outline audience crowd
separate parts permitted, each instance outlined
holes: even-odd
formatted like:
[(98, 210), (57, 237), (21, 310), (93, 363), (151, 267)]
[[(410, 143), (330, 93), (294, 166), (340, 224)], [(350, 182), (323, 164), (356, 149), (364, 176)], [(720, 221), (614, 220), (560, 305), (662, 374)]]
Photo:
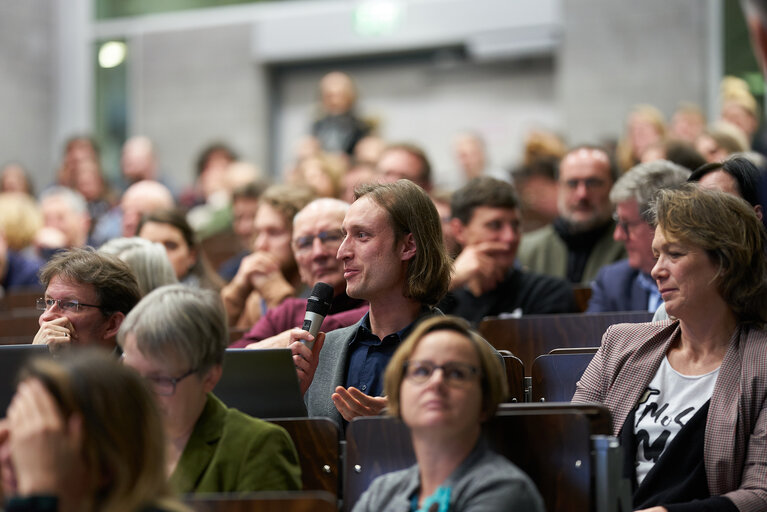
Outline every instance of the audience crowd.
[[(457, 132), (451, 144), (462, 186), (453, 191), (435, 188), (437, 170), (415, 141), (384, 140), (356, 108), (363, 102), (350, 75), (333, 70), (319, 84), (321, 102), (293, 163), (271, 182), (224, 141), (200, 149), (194, 182), (181, 190), (165, 173), (151, 138), (136, 135), (124, 142), (118, 183), (105, 180), (95, 139), (80, 134), (68, 140), (52, 182), (33, 184), (22, 163), (7, 163), (0, 172), (0, 289), (6, 294), (38, 288), (39, 330), (30, 343), (47, 345), (60, 362), (29, 364), (0, 429), (0, 468), (9, 510), (49, 510), (84, 502), (93, 510), (171, 510), (180, 507), (171, 494), (301, 489), (299, 455), (284, 429), (232, 409), (215, 396), (226, 348), (288, 348), (309, 416), (332, 418), (343, 430), (354, 418), (388, 413), (408, 424), (418, 464), (375, 481), (354, 510), (431, 510), (506, 509), (543, 510), (542, 499), (528, 477), (482, 442), (481, 427), (494, 413), (506, 394), (500, 354), (474, 331), (486, 316), (639, 311), (655, 313), (658, 322), (612, 327), (578, 385), (574, 401), (604, 402), (613, 415), (612, 433), (621, 439), (636, 507), (652, 510), (767, 510), (767, 367), (765, 237), (760, 198), (764, 160), (757, 103), (744, 82), (729, 77), (722, 85), (721, 112), (709, 124), (698, 106), (682, 102), (669, 120), (653, 105), (638, 105), (628, 113), (618, 141), (580, 141), (570, 147), (558, 134), (537, 130), (524, 137), (524, 159), (505, 169), (492, 164), (481, 133)], [(320, 281), (332, 287), (333, 302), (317, 335), (301, 328), (311, 288)], [(136, 457), (107, 449), (129, 442), (145, 465), (118, 470), (110, 466)], [(71, 462), (81, 485), (68, 489), (65, 476), (40, 477)], [(26, 459), (44, 457), (34, 442), (65, 446), (37, 467)], [(104, 440), (93, 425), (123, 418), (138, 424), (110, 426)], [(77, 346), (97, 347), (111, 355), (72, 356)], [(43, 419), (53, 426), (48, 438), (34, 428)], [(99, 396), (107, 385), (126, 388), (110, 397)], [(121, 440), (126, 431), (155, 437)], [(656, 422), (664, 406), (674, 422)], [(591, 299), (580, 306), (578, 293)]]

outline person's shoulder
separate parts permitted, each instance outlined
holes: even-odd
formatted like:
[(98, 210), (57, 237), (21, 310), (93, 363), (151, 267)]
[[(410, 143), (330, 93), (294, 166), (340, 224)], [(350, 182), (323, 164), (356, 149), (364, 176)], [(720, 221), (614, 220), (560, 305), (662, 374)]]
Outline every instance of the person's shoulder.
[(216, 398), (223, 405), (225, 412), (222, 436), (232, 440), (236, 440), (245, 444), (270, 442), (273, 439), (283, 437), (289, 437), (286, 431), (280, 426), (258, 418), (253, 417), (234, 408), (227, 407)]
[(282, 427), (264, 420), (251, 416), (234, 408), (227, 408), (226, 427), (239, 432), (249, 432), (250, 434), (267, 435), (283, 431)]
[(42, 259), (37, 256), (9, 250), (7, 254), (7, 267), (5, 283), (1, 283), (3, 277), (0, 273), (0, 284), (2, 284), (7, 288), (37, 286), (41, 286), (38, 276), (39, 271), (45, 263)]
[(299, 297), (289, 297), (284, 299), (281, 303), (267, 311), (267, 316), (270, 311), (275, 311), (275, 315), (288, 314), (290, 315), (306, 311), (307, 299)]
[(759, 359), (762, 361), (767, 361), (767, 328), (763, 327), (755, 327), (749, 327), (746, 336), (747, 340), (743, 350), (750, 352), (755, 356), (764, 356)]
[(652, 341), (663, 342), (673, 335), (674, 331), (679, 328), (679, 321), (664, 320), (657, 322), (617, 323), (609, 326), (605, 332), (603, 340), (603, 346), (616, 348), (623, 352), (632, 352), (641, 345)]
[(566, 247), (564, 243), (558, 235), (553, 226), (551, 224), (528, 233), (525, 233), (521, 240), (518, 251), (518, 259), (524, 266), (528, 266), (535, 270), (541, 271), (545, 266), (550, 265), (552, 260), (556, 260), (565, 256), (566, 252)]
[(456, 489), (466, 502), (466, 506), (480, 500), (491, 508), (494, 508), (493, 503), (506, 507), (512, 505), (519, 510), (544, 511), (543, 501), (536, 487), (528, 475), (506, 458), (488, 449), (466, 475), (462, 489)]
[(548, 225), (533, 231), (524, 234), (521, 243), (522, 245), (533, 246), (548, 243), (557, 238), (556, 232), (551, 224)]
[(417, 465), (408, 468), (384, 474), (375, 478), (368, 488), (363, 494), (353, 508), (353, 512), (381, 511), (403, 509), (398, 507), (394, 503), (400, 502), (404, 505), (408, 505), (409, 497), (418, 485), (418, 470)]
[(597, 279), (608, 279), (612, 277), (625, 276), (636, 276), (639, 271), (630, 266), (627, 258), (602, 266), (598, 272)]
[(476, 461), (469, 473), (482, 473), (487, 478), (494, 478), (505, 481), (511, 481), (520, 479), (525, 480), (529, 480), (527, 474), (505, 457), (490, 449), (486, 448), (480, 457)]
[(577, 311), (572, 286), (569, 282), (561, 278), (540, 273), (521, 270), (516, 270), (517, 276), (508, 282), (525, 297), (525, 314), (569, 313)]
[(391, 472), (381, 475), (374, 479), (369, 488), (379, 490), (396, 488), (410, 484), (413, 478), (417, 477), (418, 473), (417, 465)]
[(529, 286), (564, 289), (571, 293), (572, 290), (572, 285), (567, 281), (559, 277), (532, 271), (522, 270), (520, 269), (515, 272), (520, 283), (524, 285)]
[(667, 320), (656, 322), (618, 323), (609, 326), (607, 331), (616, 336), (643, 334), (653, 335), (678, 326), (678, 322)]
[(349, 339), (356, 331), (359, 327), (359, 321), (353, 324), (346, 327), (343, 327), (327, 332), (326, 333), (325, 343), (324, 346), (328, 346), (330, 344), (339, 343)]

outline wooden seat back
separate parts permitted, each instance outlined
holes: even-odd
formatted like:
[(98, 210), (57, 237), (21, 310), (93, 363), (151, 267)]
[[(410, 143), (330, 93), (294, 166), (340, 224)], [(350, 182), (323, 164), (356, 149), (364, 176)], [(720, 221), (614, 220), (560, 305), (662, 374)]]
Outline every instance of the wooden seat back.
[(479, 325), (480, 334), (499, 350), (508, 350), (520, 359), (526, 368), (531, 368), (536, 357), (547, 353), (554, 348), (563, 347), (591, 347), (600, 345), (602, 336), (610, 325), (627, 322), (634, 323), (650, 321), (653, 314), (646, 312), (617, 312), (611, 313), (539, 315), (532, 315), (515, 318), (492, 317), (484, 319)]
[(531, 373), (532, 381), (532, 402), (562, 402), (571, 400), (578, 381), (593, 357), (594, 353), (576, 353), (574, 354), (548, 354), (537, 357), (534, 362)]
[(506, 401), (513, 403), (523, 403), (525, 399), (524, 379), (525, 375), (524, 366), (521, 360), (507, 351), (499, 351), (503, 357), (509, 391), (509, 394)]
[(28, 338), (30, 344), (39, 329), (38, 319), (41, 313), (33, 308), (25, 308), (23, 309), (16, 309), (8, 311), (0, 312), (0, 337), (7, 337)]
[(13, 289), (7, 292), (0, 300), (0, 310), (9, 310), (21, 308), (35, 308), (36, 299), (44, 296), (44, 289), (37, 287), (31, 287), (29, 288), (23, 288)]
[[(550, 512), (580, 512), (594, 509), (593, 480), (591, 457), (591, 434), (609, 434), (610, 416), (606, 408), (598, 404), (547, 403), (527, 404), (507, 404), (501, 404), (497, 415), (485, 425), (484, 434), (491, 448), (506, 457), (529, 475), (543, 496), (546, 507)], [(350, 510), (373, 479), (385, 473), (405, 468), (415, 463), (408, 429), (399, 419), (388, 417), (368, 417), (352, 420), (347, 431), (347, 456), (344, 485), (344, 510)]]
[(297, 451), (301, 467), (303, 490), (307, 491), (311, 490), (326, 491), (337, 497), (339, 490), (340, 457), (339, 450), (340, 433), (337, 423), (327, 418), (314, 417), (316, 418), (277, 418), (267, 420), (285, 428), (292, 439)]
[(592, 294), (592, 289), (588, 286), (577, 286), (573, 288), (574, 298), (577, 310), (581, 312), (585, 312), (588, 307), (588, 304)]

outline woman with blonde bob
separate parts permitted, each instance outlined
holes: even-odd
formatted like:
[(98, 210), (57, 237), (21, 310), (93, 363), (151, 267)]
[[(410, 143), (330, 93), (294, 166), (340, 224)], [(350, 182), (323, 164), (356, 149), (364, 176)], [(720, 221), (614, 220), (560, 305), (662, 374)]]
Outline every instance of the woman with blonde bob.
[(767, 272), (764, 229), (753, 208), (741, 199), (725, 193), (689, 185), (677, 190), (662, 190), (657, 197), (652, 212), (657, 223), (652, 248), (657, 260), (651, 274), (656, 282), (671, 320), (641, 324), (618, 324), (607, 329), (599, 349), (578, 384), (573, 402), (603, 402), (613, 415), (613, 434), (620, 437), (628, 461), (623, 474), (634, 483), (634, 508), (656, 512), (696, 510), (747, 511), (767, 511), (767, 339)]
[(185, 510), (171, 495), (164, 476), (165, 453), (160, 415), (150, 391), (135, 373), (119, 364), (110, 354), (81, 349), (54, 359), (34, 359), (21, 371), (17, 391), (8, 409), (7, 418), (0, 423), (0, 473), (7, 502), (5, 511), (67, 511), (120, 512)]
[(542, 500), (530, 479), (507, 459), (489, 450), (481, 436), (481, 424), (494, 415), (498, 405), (508, 393), (502, 367), (492, 347), (469, 328), (468, 323), (458, 317), (440, 316), (428, 319), (419, 324), (398, 349), (387, 367), (384, 379), (385, 392), (389, 399), (389, 413), (400, 417), (410, 430), (417, 463), (413, 467), (377, 478), (354, 507), (354, 512), (375, 511), (430, 510), (436, 505), (439, 510), (510, 510), (543, 511)]

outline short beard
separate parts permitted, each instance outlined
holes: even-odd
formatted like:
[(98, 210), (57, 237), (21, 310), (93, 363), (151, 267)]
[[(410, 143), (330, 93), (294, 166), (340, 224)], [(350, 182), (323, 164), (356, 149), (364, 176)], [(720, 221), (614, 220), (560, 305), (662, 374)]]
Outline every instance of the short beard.
[(604, 225), (611, 219), (610, 215), (605, 216), (594, 214), (590, 219), (582, 221), (574, 221), (570, 218), (565, 216), (562, 217), (568, 225), (569, 230), (571, 234), (575, 234), (587, 232)]

